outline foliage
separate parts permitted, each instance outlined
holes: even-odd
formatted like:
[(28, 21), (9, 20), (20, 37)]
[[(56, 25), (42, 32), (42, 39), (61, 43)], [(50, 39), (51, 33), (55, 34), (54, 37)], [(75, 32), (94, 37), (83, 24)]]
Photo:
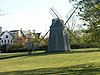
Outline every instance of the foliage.
[(43, 37), (42, 35), (40, 39), (37, 34), (30, 31), (28, 35), (28, 39), (27, 42), (29, 42), (33, 44), (33, 49), (34, 47), (36, 51), (37, 50), (47, 49), (48, 39), (48, 37), (43, 39)]
[(87, 26), (87, 28), (88, 29), (84, 30), (85, 35), (85, 39), (87, 40), (83, 40), (88, 44), (92, 44), (97, 46), (100, 47), (100, 43), (99, 45), (100, 39), (100, 14), (99, 16), (100, 12), (100, 0), (81, 0), (78, 2), (79, 6), (79, 11), (81, 12), (78, 13), (80, 17), (80, 19), (84, 20), (85, 24), (83, 24)]
[[(48, 44), (48, 37), (47, 37), (43, 39), (39, 45), (39, 48), (45, 50), (47, 50)], [(42, 36), (41, 38), (43, 38)]]
[(43, 37), (39, 38), (39, 41), (36, 43), (39, 45), (34, 45), (35, 48), (36, 46), (36, 50), (47, 50), (48, 46), (48, 38), (45, 38), (42, 40)]
[(15, 52), (23, 52), (27, 51), (23, 46), (23, 45), (16, 46), (16, 44), (12, 44), (14, 45), (10, 45), (10, 50), (9, 51), (10, 53)]
[(5, 44), (1, 46), (0, 49), (1, 52), (6, 52), (6, 44)]
[(33, 33), (29, 31), (27, 38), (27, 41), (33, 43), (34, 45), (35, 39), (34, 41), (35, 37), (35, 33), (34, 35)]
[(11, 45), (11, 49), (15, 49), (15, 47), (18, 51), (19, 48), (23, 48), (24, 44), (25, 46), (25, 41), (26, 41), (24, 36), (20, 35), (22, 36), (19, 36), (18, 32), (17, 32), (13, 40), (13, 45)]
[(78, 39), (77, 41), (75, 38), (71, 37), (70, 40), (71, 48), (73, 49), (86, 48), (95, 48), (99, 46), (98, 44), (93, 42), (92, 40), (91, 42), (91, 38), (92, 38), (89, 33), (86, 33), (82, 30), (75, 30), (74, 33), (75, 31), (75, 35)]

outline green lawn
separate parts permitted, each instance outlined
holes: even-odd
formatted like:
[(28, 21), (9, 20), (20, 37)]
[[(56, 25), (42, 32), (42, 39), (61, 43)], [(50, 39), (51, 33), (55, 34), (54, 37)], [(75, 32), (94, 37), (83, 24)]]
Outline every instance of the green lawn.
[(0, 59), (4, 59), (17, 57), (24, 56), (28, 54), (26, 52), (22, 52), (20, 53), (0, 53)]
[[(51, 53), (39, 52), (33, 52), (33, 54), (29, 56), (25, 53), (22, 53), (22, 56), (21, 55), (21, 53), (17, 53), (20, 54), (20, 56), (18, 57), (14, 57), (13, 58), (14, 54), (8, 54), (7, 57), (11, 56), (9, 57), (11, 58), (4, 59), (0, 60), (0, 75), (100, 75), (100, 49), (96, 48), (92, 48), (90, 49), (76, 49), (69, 52), (64, 53), (64, 52)], [(1, 58), (3, 58), (3, 55), (0, 55)]]

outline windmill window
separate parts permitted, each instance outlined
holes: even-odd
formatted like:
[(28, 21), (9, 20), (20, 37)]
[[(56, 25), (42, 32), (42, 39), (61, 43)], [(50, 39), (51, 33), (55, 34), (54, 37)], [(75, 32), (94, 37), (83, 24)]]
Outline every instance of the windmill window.
[(6, 35), (6, 38), (8, 38), (8, 35)]
[(3, 39), (1, 38), (0, 38), (1, 41)]

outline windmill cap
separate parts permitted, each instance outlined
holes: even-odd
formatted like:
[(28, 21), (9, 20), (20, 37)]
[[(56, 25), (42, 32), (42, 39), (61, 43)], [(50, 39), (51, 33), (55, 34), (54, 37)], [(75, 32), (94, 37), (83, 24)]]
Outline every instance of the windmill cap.
[(56, 18), (54, 19), (52, 19), (52, 26), (57, 27), (62, 27), (64, 25), (64, 21), (62, 19)]

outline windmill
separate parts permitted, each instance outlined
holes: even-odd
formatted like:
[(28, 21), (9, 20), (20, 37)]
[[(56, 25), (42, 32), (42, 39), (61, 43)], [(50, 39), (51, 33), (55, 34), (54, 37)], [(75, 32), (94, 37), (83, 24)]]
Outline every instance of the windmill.
[(39, 44), (40, 44), (43, 39), (44, 41), (45, 36), (50, 32), (49, 39), (48, 48), (48, 52), (65, 51), (63, 52), (71, 50), (70, 49), (70, 45), (68, 35), (69, 34), (65, 31), (68, 31), (77, 39), (75, 35), (71, 32), (69, 28), (66, 27), (66, 23), (67, 24), (69, 20), (75, 12), (78, 7), (78, 6), (74, 9), (73, 10), (71, 13), (68, 17), (67, 21), (64, 23), (64, 21), (63, 21), (61, 16), (60, 15), (53, 7), (49, 9), (51, 10), (50, 11), (51, 15), (55, 18), (52, 20), (52, 25), (50, 26), (50, 30), (47, 31), (47, 32), (41, 39), (33, 48), (34, 49), (30, 50), (29, 54), (31, 54), (33, 50), (35, 50)]
[(71, 33), (77, 40), (77, 37), (72, 33), (70, 29), (66, 27), (66, 25), (72, 16), (75, 12), (77, 8), (71, 10), (71, 14), (69, 14), (67, 18), (68, 18), (66, 22), (64, 24), (64, 21), (60, 18), (62, 18), (56, 10), (52, 7), (51, 9), (50, 7), (50, 11), (51, 15), (55, 18), (52, 20), (52, 26), (51, 24), (50, 29), (49, 41), (48, 46), (48, 52), (52, 52), (61, 51), (66, 52), (64, 51), (69, 51), (70, 49), (70, 45), (68, 36), (68, 32)]

